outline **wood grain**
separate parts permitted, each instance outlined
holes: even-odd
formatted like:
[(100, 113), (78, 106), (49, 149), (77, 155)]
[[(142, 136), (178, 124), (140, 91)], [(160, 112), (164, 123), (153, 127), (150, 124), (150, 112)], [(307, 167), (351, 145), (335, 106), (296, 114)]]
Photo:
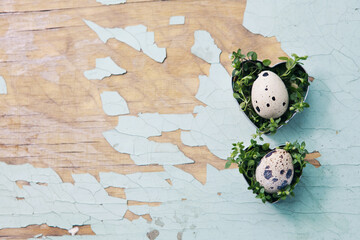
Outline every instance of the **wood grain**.
[[(210, 65), (191, 54), (190, 49), (194, 41), (194, 31), (201, 29), (209, 31), (222, 52), (221, 63), (231, 72), (231, 63), (228, 57), (231, 52), (240, 48), (246, 51), (255, 50), (262, 59), (269, 58), (276, 64), (278, 56), (285, 55), (275, 38), (266, 38), (251, 33), (242, 26), (243, 15), (246, 5), (245, 1), (129, 1), (125, 4), (108, 6), (104, 6), (93, 0), (64, 1), (58, 0), (45, 1), (39, 0), (5, 0), (0, 2), (0, 74), (7, 80), (8, 94), (0, 97), (0, 161), (12, 164), (29, 163), (37, 167), (50, 167), (60, 174), (64, 182), (72, 182), (71, 174), (88, 172), (97, 177), (99, 172), (112, 171), (122, 173), (157, 171), (164, 170), (160, 165), (136, 166), (128, 155), (115, 152), (102, 136), (102, 132), (115, 127), (118, 118), (106, 116), (101, 107), (100, 92), (107, 90), (117, 91), (127, 100), (131, 116), (141, 112), (178, 113), (190, 113), (196, 105), (204, 105), (194, 97), (199, 85), (198, 74), (208, 74)], [(104, 27), (123, 27), (140, 24), (148, 25), (148, 31), (155, 31), (155, 40), (158, 46), (167, 48), (167, 58), (163, 64), (159, 64), (145, 55), (114, 39), (109, 40), (107, 44), (102, 43), (94, 32), (83, 23), (82, 19), (90, 20)], [(174, 143), (196, 163), (178, 167), (190, 173), (203, 183), (206, 181), (206, 164), (210, 163), (218, 169), (223, 169), (224, 161), (217, 158), (204, 147), (191, 148), (181, 144), (179, 131), (152, 138), (154, 141)], [(128, 71), (125, 75), (108, 77), (102, 81), (89, 81), (83, 75), (84, 71), (94, 68), (96, 58), (108, 56)], [(175, 15), (182, 15), (186, 16), (185, 25), (169, 26), (169, 18)]]

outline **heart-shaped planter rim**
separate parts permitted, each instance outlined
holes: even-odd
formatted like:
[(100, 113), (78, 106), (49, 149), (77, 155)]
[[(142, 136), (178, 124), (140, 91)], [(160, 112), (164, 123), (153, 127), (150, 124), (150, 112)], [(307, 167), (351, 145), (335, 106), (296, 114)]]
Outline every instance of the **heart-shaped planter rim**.
[[(278, 130), (288, 123), (290, 120), (294, 118), (294, 116), (299, 112), (295, 111), (290, 118), (284, 121), (284, 123), (279, 126), (276, 130)], [(265, 68), (264, 70), (267, 70), (271, 71), (277, 67), (287, 63), (285, 62), (281, 62), (274, 65), (275, 66)], [(249, 117), (242, 109), (240, 109), (249, 121), (258, 129), (260, 128), (249, 118)], [(237, 93), (234, 88), (234, 85), (236, 80), (236, 76), (232, 75), (232, 89), (234, 93)], [(308, 95), (310, 84), (307, 88), (307, 89), (304, 96), (304, 102), (305, 102)], [(307, 74), (306, 70), (299, 64), (297, 64), (296, 67), (299, 67), (303, 72)], [(256, 61), (250, 60), (253, 62), (257, 62), (263, 64), (262, 62), (257, 60)], [(240, 106), (241, 102), (239, 99), (238, 99), (236, 99)], [(311, 82), (309, 75), (308, 77), (308, 82)], [(265, 134), (269, 134), (271, 132), (269, 131), (267, 132), (263, 133)], [(249, 60), (245, 61), (244, 62), (244, 63), (248, 61), (251, 61)]]

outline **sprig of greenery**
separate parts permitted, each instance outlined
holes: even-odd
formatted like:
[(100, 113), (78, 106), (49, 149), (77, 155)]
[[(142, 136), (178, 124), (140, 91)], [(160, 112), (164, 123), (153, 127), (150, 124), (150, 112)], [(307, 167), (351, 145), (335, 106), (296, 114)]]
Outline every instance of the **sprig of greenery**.
[(253, 191), (254, 194), (256, 194), (256, 198), (260, 198), (264, 203), (268, 202), (272, 203), (280, 199), (285, 200), (288, 195), (295, 196), (293, 191), (296, 185), (300, 180), (302, 173), (303, 169), (306, 165), (305, 156), (308, 152), (305, 147), (305, 142), (299, 143), (297, 141), (293, 143), (288, 142), (283, 146), (278, 147), (290, 153), (293, 159), (294, 169), (294, 176), (292, 182), (284, 189), (272, 194), (266, 193), (264, 187), (260, 186), (259, 182), (257, 182), (255, 176), (256, 168), (260, 162), (261, 159), (270, 151), (269, 146), (269, 142), (261, 145), (252, 139), (249, 146), (245, 149), (243, 142), (234, 143), (231, 154), (227, 159), (225, 166), (226, 169), (233, 163), (237, 164), (240, 173), (244, 175), (245, 178), (249, 185), (248, 189)]
[[(297, 112), (302, 112), (305, 108), (309, 107), (309, 104), (304, 102), (304, 100), (309, 83), (307, 74), (300, 65), (302, 60), (306, 60), (308, 56), (300, 57), (296, 54), (292, 54), (293, 58), (283, 57), (279, 57), (280, 60), (287, 61), (282, 64), (280, 64), (273, 68), (269, 68), (271, 62), (268, 58), (262, 61), (258, 61), (257, 55), (254, 51), (249, 52), (245, 55), (241, 53), (241, 48), (232, 54), (232, 65), (234, 69), (232, 73), (233, 79), (233, 95), (239, 103), (241, 108), (249, 118), (258, 128), (257, 133), (253, 135), (254, 138), (258, 137), (262, 140), (261, 135), (269, 133), (275, 134), (278, 128), (283, 125)], [(276, 119), (265, 119), (259, 116), (254, 109), (251, 102), (251, 88), (259, 73), (265, 70), (269, 70), (275, 72), (283, 81), (289, 93), (289, 108), (284, 114), (284, 115)]]

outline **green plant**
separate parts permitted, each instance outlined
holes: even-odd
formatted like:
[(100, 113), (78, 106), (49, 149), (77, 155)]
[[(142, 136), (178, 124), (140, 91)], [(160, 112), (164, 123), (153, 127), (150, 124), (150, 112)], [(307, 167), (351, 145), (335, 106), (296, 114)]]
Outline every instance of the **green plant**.
[(300, 180), (302, 173), (303, 169), (307, 163), (304, 159), (308, 152), (305, 148), (305, 142), (300, 143), (296, 142), (292, 143), (287, 142), (284, 146), (278, 147), (285, 150), (290, 153), (293, 159), (294, 169), (294, 176), (292, 182), (284, 189), (272, 194), (266, 193), (264, 187), (260, 186), (259, 182), (257, 182), (255, 176), (256, 168), (263, 157), (270, 151), (268, 143), (260, 145), (256, 141), (252, 139), (250, 145), (246, 148), (244, 147), (243, 142), (234, 143), (230, 157), (228, 157), (225, 166), (226, 169), (233, 163), (238, 164), (239, 172), (244, 175), (245, 178), (249, 185), (248, 189), (253, 191), (254, 194), (256, 194), (256, 198), (260, 198), (264, 203), (268, 202), (272, 203), (280, 199), (283, 200), (289, 195), (294, 196), (294, 192), (293, 191), (296, 185)]
[[(293, 58), (283, 57), (279, 57), (280, 60), (287, 61), (277, 65), (274, 67), (269, 67), (271, 62), (268, 58), (262, 61), (258, 61), (256, 53), (251, 51), (245, 55), (241, 53), (241, 48), (237, 52), (233, 52), (232, 57), (232, 65), (234, 69), (232, 73), (234, 97), (239, 103), (241, 108), (249, 118), (258, 128), (257, 133), (253, 135), (255, 139), (258, 135), (262, 140), (261, 135), (265, 133), (270, 133), (274, 134), (281, 125), (285, 125), (288, 120), (297, 112), (302, 112), (305, 108), (309, 107), (309, 104), (304, 102), (304, 100), (309, 84), (308, 75), (300, 65), (302, 60), (306, 60), (308, 56), (300, 57), (295, 54), (291, 54)], [(251, 88), (259, 73), (265, 70), (274, 71), (283, 81), (289, 93), (289, 108), (282, 116), (276, 119), (266, 119), (259, 116), (254, 109), (251, 102)]]

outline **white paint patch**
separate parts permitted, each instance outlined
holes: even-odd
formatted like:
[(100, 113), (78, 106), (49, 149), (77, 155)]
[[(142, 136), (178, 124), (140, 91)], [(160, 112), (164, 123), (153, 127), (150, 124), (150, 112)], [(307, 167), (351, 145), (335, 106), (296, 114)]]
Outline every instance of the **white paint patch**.
[(172, 16), (171, 18), (170, 16), (169, 25), (183, 25), (185, 22), (185, 16)]
[(100, 94), (102, 103), (102, 107), (105, 113), (106, 114), (110, 116), (115, 116), (129, 113), (129, 110), (126, 101), (122, 98), (118, 92), (114, 91), (105, 91)]
[(221, 51), (216, 45), (213, 38), (211, 36), (207, 31), (202, 30), (198, 30), (194, 32), (195, 41), (194, 44), (191, 49), (191, 53), (192, 53), (198, 57), (211, 64), (214, 63), (219, 63), (220, 61), (220, 57)]
[(79, 228), (78, 227), (74, 227), (69, 230), (67, 231), (72, 235), (70, 236), (75, 236), (79, 230)]
[(118, 66), (110, 57), (105, 57), (107, 58), (100, 58), (96, 59), (96, 68), (94, 69), (85, 71), (84, 74), (85, 77), (90, 80), (101, 80), (106, 77), (108, 77), (112, 75), (121, 75), (126, 73), (126, 70)]

